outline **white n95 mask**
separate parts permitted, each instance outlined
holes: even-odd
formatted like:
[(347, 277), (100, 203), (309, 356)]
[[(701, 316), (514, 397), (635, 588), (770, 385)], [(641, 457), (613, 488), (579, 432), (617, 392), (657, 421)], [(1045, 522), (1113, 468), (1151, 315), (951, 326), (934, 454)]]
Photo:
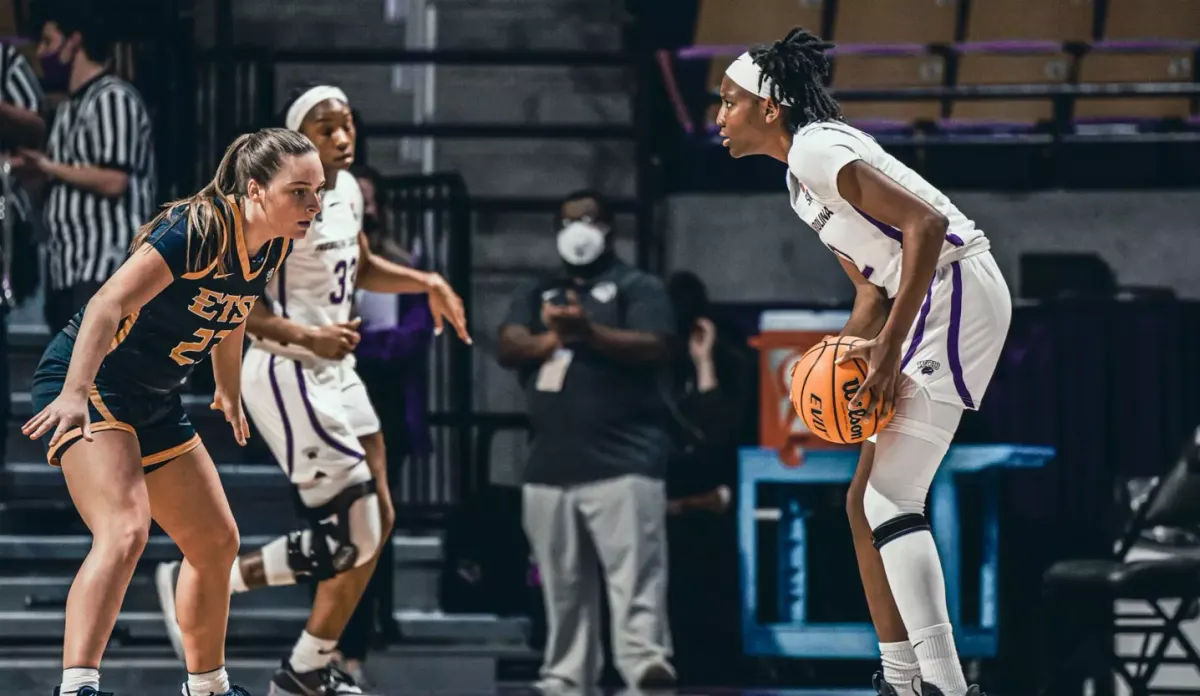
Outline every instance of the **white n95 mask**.
[(604, 252), (606, 241), (606, 236), (603, 230), (591, 223), (583, 221), (575, 221), (566, 225), (557, 235), (557, 248), (563, 260), (568, 264), (574, 266), (585, 266), (597, 260)]

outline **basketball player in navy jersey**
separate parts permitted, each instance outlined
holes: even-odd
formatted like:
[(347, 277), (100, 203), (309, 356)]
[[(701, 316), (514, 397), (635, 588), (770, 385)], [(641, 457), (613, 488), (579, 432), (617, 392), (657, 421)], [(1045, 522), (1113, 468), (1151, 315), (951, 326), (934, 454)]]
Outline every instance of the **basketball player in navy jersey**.
[(264, 288), (288, 254), (292, 240), (303, 239), (319, 209), (325, 174), (313, 145), (301, 135), (279, 128), (240, 136), (226, 152), (212, 182), (192, 197), (171, 203), (134, 238), (130, 257), (50, 343), (33, 377), (32, 397), (37, 414), (22, 427), (26, 436), (43, 441), (50, 464), (61, 467), (74, 504), (93, 535), (93, 544), (74, 581), (67, 600), (62, 679), (57, 696), (99, 696), (99, 665), (153, 518), (181, 549), (185, 558), (179, 575), (176, 606), (189, 676), (181, 691), (186, 696), (249, 696), (245, 690), (231, 685), (224, 668), (230, 570), (239, 548), (238, 533), (213, 462), (184, 411), (179, 393), (193, 368), (211, 354), (216, 387), (212, 408), (222, 411), (240, 445), (249, 433), (242, 410), (240, 372), (245, 323)]
[(799, 28), (783, 40), (741, 55), (725, 72), (717, 123), (731, 156), (766, 155), (789, 165), (786, 180), (793, 209), (835, 255), (856, 287), (856, 301), (842, 335), (865, 338), (840, 360), (864, 359), (869, 372), (852, 406), (896, 411), (890, 423), (863, 450), (847, 501), (862, 581), (879, 639), (884, 672), (876, 677), (876, 690), (884, 696), (982, 696), (978, 686), (967, 687), (958, 657), (948, 614), (942, 568), (924, 511), (929, 488), (965, 410), (978, 408), (998, 360), (1011, 320), (1011, 296), (982, 232), (928, 181), (884, 151), (873, 138), (842, 121), (839, 107), (823, 86), (830, 69), (825, 51), (832, 46)]

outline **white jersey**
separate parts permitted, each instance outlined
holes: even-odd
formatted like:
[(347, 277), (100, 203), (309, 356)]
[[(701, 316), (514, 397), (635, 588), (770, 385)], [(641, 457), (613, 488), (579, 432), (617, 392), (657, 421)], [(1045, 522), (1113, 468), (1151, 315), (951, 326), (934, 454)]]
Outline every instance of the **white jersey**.
[[(319, 327), (350, 321), (360, 252), (359, 239), (363, 216), (363, 195), (355, 177), (346, 171), (339, 171), (335, 186), (323, 193), (321, 210), (304, 239), (294, 243), (292, 253), (267, 286), (265, 296), (276, 314), (307, 326)], [(300, 346), (280, 344), (266, 339), (254, 339), (255, 346), (272, 353), (297, 360), (309, 365), (325, 362)]]
[(809, 124), (796, 132), (788, 157), (787, 183), (793, 209), (819, 236), (823, 244), (837, 255), (851, 262), (872, 283), (885, 289), (888, 297), (894, 297), (900, 285), (902, 233), (897, 229), (871, 217), (842, 198), (837, 187), (837, 175), (843, 167), (857, 160), (866, 162), (929, 204), (948, 219), (949, 227), (938, 264), (939, 268), (989, 249), (989, 242), (980, 230), (944, 195), (918, 174), (886, 152), (872, 137), (842, 122), (829, 121)]

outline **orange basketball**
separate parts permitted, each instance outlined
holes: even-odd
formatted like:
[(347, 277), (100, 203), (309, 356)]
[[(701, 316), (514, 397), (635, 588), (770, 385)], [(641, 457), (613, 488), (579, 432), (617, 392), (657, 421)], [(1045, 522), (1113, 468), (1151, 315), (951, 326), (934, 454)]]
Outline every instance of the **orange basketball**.
[(849, 337), (830, 337), (810, 348), (792, 369), (790, 391), (792, 404), (808, 429), (817, 436), (829, 442), (840, 444), (854, 444), (863, 442), (885, 426), (891, 418), (892, 411), (880, 419), (874, 406), (870, 412), (864, 409), (851, 410), (848, 405), (867, 376), (867, 365), (863, 360), (857, 359), (836, 366), (836, 360), (850, 348), (864, 339)]

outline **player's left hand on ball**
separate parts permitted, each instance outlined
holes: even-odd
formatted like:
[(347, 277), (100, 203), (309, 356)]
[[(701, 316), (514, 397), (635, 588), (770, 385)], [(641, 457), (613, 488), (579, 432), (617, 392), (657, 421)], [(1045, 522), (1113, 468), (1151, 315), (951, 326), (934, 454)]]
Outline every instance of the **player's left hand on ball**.
[(893, 407), (896, 388), (898, 384), (901, 364), (900, 346), (888, 341), (881, 341), (877, 338), (863, 341), (848, 349), (838, 360), (836, 364), (841, 365), (851, 360), (860, 359), (867, 363), (867, 376), (851, 403), (851, 407), (856, 409), (873, 410), (881, 417), (887, 415)]
[(469, 333), (462, 300), (449, 284), (439, 274), (431, 274), (429, 285), (428, 296), (429, 306), (434, 319), (435, 335), (441, 335), (444, 329), (444, 321), (449, 321), (461, 340), (469, 345), (473, 343)]
[(219, 391), (214, 394), (214, 399), (210, 409), (222, 412), (226, 420), (232, 427), (235, 439), (240, 446), (245, 446), (250, 435), (248, 424), (243, 411), (240, 398), (227, 398)]

